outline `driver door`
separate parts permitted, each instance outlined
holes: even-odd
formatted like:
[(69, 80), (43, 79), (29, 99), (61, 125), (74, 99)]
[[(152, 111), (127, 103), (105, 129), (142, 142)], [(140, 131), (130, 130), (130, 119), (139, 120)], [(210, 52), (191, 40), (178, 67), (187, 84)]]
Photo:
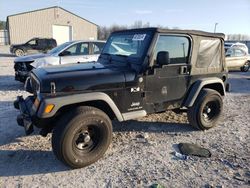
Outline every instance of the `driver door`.
[[(177, 105), (183, 98), (187, 89), (188, 79), (189, 81), (190, 66), (188, 63), (189, 59), (190, 47), (190, 41), (189, 37), (185, 36), (160, 35), (155, 45), (153, 58), (154, 64), (149, 74), (145, 76), (146, 83), (145, 86), (145, 103), (153, 104), (155, 111), (161, 111), (166, 109), (169, 101), (172, 105)], [(166, 52), (169, 57), (169, 62), (164, 65), (160, 65), (157, 61), (157, 55), (160, 52)]]
[(28, 54), (32, 54), (39, 53), (38, 48), (38, 39), (34, 39), (30, 40), (27, 44), (27, 52)]
[[(88, 61), (89, 55), (89, 43), (87, 42), (79, 42), (81, 43), (74, 44), (65, 50), (61, 53), (67, 54), (67, 55), (60, 56), (60, 63), (63, 64), (81, 63)], [(66, 53), (65, 52), (66, 50)]]

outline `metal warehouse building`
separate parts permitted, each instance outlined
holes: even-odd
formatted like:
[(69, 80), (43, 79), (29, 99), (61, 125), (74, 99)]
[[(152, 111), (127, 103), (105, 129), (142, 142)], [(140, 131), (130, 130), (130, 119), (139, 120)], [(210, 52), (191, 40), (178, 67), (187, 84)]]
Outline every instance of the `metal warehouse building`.
[(34, 37), (41, 37), (52, 38), (56, 39), (57, 43), (60, 44), (67, 41), (76, 40), (97, 40), (97, 25), (68, 11), (60, 7), (51, 7), (23, 13), (7, 16), (7, 26), (9, 34), (9, 44), (23, 43)]

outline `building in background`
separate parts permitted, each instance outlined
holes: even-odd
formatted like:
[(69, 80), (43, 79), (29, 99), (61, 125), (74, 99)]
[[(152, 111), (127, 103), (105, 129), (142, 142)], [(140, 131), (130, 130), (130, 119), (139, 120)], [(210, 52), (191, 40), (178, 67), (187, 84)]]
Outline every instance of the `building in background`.
[(7, 28), (9, 35), (9, 44), (23, 43), (34, 37), (55, 38), (58, 44), (73, 40), (97, 40), (97, 25), (60, 7), (57, 6), (17, 14), (8, 16), (7, 19)]

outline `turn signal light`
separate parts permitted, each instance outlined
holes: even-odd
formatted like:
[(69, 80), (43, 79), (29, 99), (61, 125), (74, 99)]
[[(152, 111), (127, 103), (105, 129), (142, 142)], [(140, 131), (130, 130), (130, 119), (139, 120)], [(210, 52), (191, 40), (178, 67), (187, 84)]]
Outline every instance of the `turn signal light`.
[(48, 104), (45, 109), (44, 112), (46, 113), (50, 113), (53, 109), (55, 105), (53, 104)]

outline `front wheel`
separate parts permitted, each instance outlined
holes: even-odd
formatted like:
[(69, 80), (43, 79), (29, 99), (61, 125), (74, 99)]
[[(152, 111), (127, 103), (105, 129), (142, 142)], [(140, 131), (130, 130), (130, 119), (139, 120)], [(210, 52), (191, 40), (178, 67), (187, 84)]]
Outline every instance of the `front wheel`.
[(16, 49), (15, 51), (15, 55), (18, 57), (26, 55), (25, 54), (25, 52), (21, 49)]
[(243, 72), (247, 72), (249, 70), (250, 66), (250, 62), (248, 60), (241, 68), (242, 73)]
[(188, 119), (191, 125), (198, 129), (204, 130), (209, 129), (215, 126), (219, 119), (222, 113), (223, 107), (223, 103), (221, 95), (217, 91), (210, 89), (202, 89), (195, 102), (192, 107), (188, 110)]
[(112, 139), (112, 126), (111, 121), (107, 115), (102, 111), (96, 108), (92, 107), (85, 106), (83, 107), (79, 107), (75, 110), (61, 118), (54, 129), (52, 135), (52, 145), (53, 151), (57, 158), (64, 163), (69, 166), (73, 168), (79, 168), (84, 167), (93, 163), (101, 158), (108, 148)]

